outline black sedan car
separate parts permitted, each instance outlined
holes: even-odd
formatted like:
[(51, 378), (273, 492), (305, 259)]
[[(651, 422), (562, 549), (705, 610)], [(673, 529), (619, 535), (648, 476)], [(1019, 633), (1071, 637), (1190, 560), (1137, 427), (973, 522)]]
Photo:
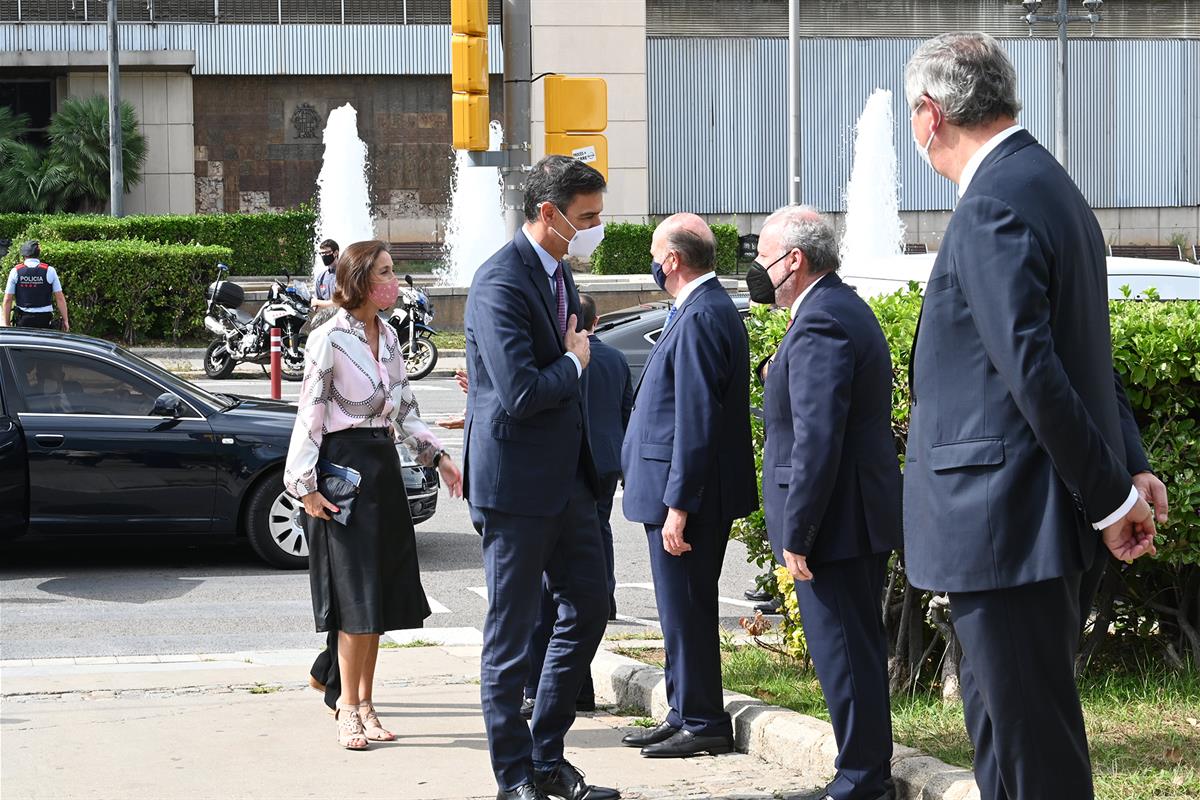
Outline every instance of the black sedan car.
[[(649, 354), (661, 333), (665, 323), (669, 306), (667, 302), (654, 302), (619, 310), (601, 316), (595, 334), (603, 341), (621, 351), (627, 358), (635, 386), (639, 381)], [(748, 316), (750, 305), (749, 295), (744, 293), (730, 295), (743, 319)]]
[[(283, 491), (281, 476), (296, 413), (296, 406), (280, 401), (210, 393), (111, 343), (86, 337), (30, 329), (0, 328), (0, 539), (24, 535), (176, 533), (244, 535), (261, 558), (277, 568), (301, 568), (307, 565), (308, 544), (299, 520), (300, 504)], [(405, 485), (414, 522), (424, 521), (435, 513), (439, 481), (436, 470), (419, 467), (400, 445)]]

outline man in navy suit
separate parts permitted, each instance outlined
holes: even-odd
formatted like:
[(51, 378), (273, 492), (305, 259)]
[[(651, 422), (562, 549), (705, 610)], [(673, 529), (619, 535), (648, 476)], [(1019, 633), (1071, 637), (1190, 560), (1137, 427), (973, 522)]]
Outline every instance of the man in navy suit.
[[(588, 442), (588, 423), (580, 381), (589, 363), (590, 345), (586, 334), (576, 330), (580, 306), (574, 282), (561, 260), (568, 254), (587, 257), (601, 238), (604, 180), (596, 170), (574, 159), (553, 155), (534, 165), (524, 188), (525, 225), (513, 240), (480, 266), (470, 290), (465, 314), (466, 352), (470, 377), (465, 425), (464, 488), (474, 525), (481, 534), (488, 600), (481, 665), (481, 699), (493, 767), (502, 798), (542, 800), (547, 793), (573, 800), (607, 800), (620, 796), (615, 790), (586, 785), (580, 772), (563, 758), (563, 740), (575, 717), (574, 703), (606, 626), (608, 590), (603, 573), (594, 567), (605, 559), (595, 504), (600, 485)], [(529, 729), (519, 713), (527, 676), (530, 634), (541, 606), (543, 575), (558, 609), (540, 680), (539, 700)]]
[(625, 517), (646, 526), (657, 604), (666, 652), (666, 689), (671, 712), (660, 726), (624, 737), (623, 744), (640, 747), (646, 757), (682, 757), (704, 752), (719, 754), (733, 750), (731, 721), (723, 705), (719, 649), (718, 582), (732, 522), (757, 508), (757, 492), (749, 422), (749, 359), (747, 335), (741, 317), (715, 275), (716, 244), (709, 226), (695, 214), (676, 214), (659, 225), (651, 241), (652, 269), (658, 284), (676, 299), (639, 382), (622, 452)]
[(763, 497), (768, 535), (777, 562), (785, 565), (793, 576), (806, 640), (829, 709), (838, 749), (836, 776), (821, 795), (822, 800), (883, 800), (895, 797), (890, 784), (891, 734), (886, 635), (882, 621), (881, 600), (890, 552), (901, 547), (899, 464), (891, 427), (892, 369), (888, 343), (870, 307), (838, 277), (838, 242), (832, 225), (809, 207), (795, 206), (781, 209), (767, 219), (760, 233), (758, 259), (747, 276), (752, 301), (791, 307), (791, 321), (766, 374), (763, 407), (766, 438), (763, 459)]
[(1115, 556), (1126, 561), (1155, 551), (1153, 514), (1131, 479), (1114, 376), (1108, 315), (1105, 242), (1095, 216), (1066, 171), (1017, 122), (1016, 71), (996, 40), (983, 34), (953, 33), (928, 40), (911, 57), (905, 76), (915, 142), (935, 170), (957, 184), (960, 197), (926, 287), (912, 358), (912, 408), (904, 481), (904, 529), (907, 576), (915, 586), (949, 592), (953, 624), (964, 651), (960, 675), (967, 726), (975, 747), (975, 775), (983, 800), (1041, 798), (1072, 800), (1094, 797), (1087, 743), (1073, 668), (1079, 636), (1081, 577), (1094, 561), (1098, 536)]
[[(589, 295), (580, 293), (581, 318), (589, 337), (591, 359), (583, 380), (590, 445), (600, 482), (597, 512), (603, 542), (609, 601), (609, 619), (615, 619), (615, 572), (612, 529), (610, 521), (616, 487), (621, 476), (620, 452), (633, 403), (633, 388), (627, 359), (622, 352), (601, 340), (593, 333), (599, 321), (595, 300)], [(546, 650), (557, 612), (552, 596), (547, 590), (543, 595), (542, 612), (531, 643), (529, 681), (526, 687), (522, 715), (531, 718)], [(595, 711), (594, 685), (587, 674), (576, 703), (577, 711)]]

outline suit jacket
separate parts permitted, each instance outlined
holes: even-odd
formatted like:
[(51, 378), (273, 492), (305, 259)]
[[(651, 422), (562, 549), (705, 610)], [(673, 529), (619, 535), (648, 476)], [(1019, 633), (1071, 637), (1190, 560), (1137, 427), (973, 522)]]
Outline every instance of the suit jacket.
[(746, 329), (731, 299), (716, 278), (695, 287), (651, 351), (637, 389), (622, 452), (625, 488), (622, 508), (629, 521), (663, 525), (669, 507), (709, 515), (715, 520), (732, 521), (757, 509), (757, 492), (749, 420), (749, 355)]
[(866, 303), (834, 273), (822, 278), (803, 300), (781, 343), (765, 384), (763, 406), (766, 435), (763, 459), (763, 497), (768, 534), (777, 562), (783, 563), (783, 549), (806, 556), (814, 563), (887, 552), (901, 547), (899, 462), (891, 428), (892, 372), (889, 348), (878, 321)]
[(598, 474), (604, 477), (620, 473), (622, 443), (633, 405), (633, 389), (630, 369), (626, 358), (621, 351), (607, 344), (595, 335), (590, 335), (591, 359), (583, 375), (586, 410), (589, 428), (589, 442)]
[(1131, 486), (1111, 353), (1104, 240), (1094, 214), (1070, 177), (1027, 131), (1011, 135), (984, 159), (952, 217), (927, 285), (912, 358), (913, 401), (904, 482), (905, 561), (910, 581), (925, 589), (975, 591), (1016, 586), (1080, 572), (1091, 565), (1098, 534), (1091, 526), (1116, 510), (1127, 497)]
[[(480, 267), (472, 283), (465, 311), (466, 355), (470, 377), (465, 425), (464, 466), (464, 494), (475, 507), (531, 516), (552, 516), (564, 510), (580, 466), (594, 491), (599, 486), (587, 439), (587, 421), (578, 371), (558, 331), (556, 301), (539, 258), (522, 231)], [(568, 316), (581, 312), (576, 288), (569, 270), (564, 275)]]

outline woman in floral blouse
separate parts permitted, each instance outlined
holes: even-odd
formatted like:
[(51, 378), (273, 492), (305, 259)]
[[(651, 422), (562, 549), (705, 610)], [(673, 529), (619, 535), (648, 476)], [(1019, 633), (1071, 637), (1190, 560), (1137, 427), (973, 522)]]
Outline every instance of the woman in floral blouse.
[[(386, 245), (376, 240), (352, 244), (343, 251), (337, 265), (336, 315), (312, 333), (306, 345), (306, 369), (284, 475), (285, 488), (303, 502), (310, 553), (309, 566), (316, 630), (331, 632), (329, 653), (314, 666), (314, 681), (332, 688), (341, 683), (336, 705), (339, 744), (348, 749), (367, 749), (369, 740), (390, 741), (395, 736), (382, 727), (372, 703), (372, 688), (380, 635), (383, 631), (420, 627), (430, 612), (420, 581), (414, 533), (396, 443), (405, 444), (420, 464), (437, 468), (452, 497), (462, 496), (462, 474), (418, 414), (417, 402), (408, 381), (396, 333), (378, 315), (394, 306), (400, 289)], [(357, 470), (362, 482), (348, 526), (330, 518), (338, 509), (317, 490), (317, 463), (320, 459)]]

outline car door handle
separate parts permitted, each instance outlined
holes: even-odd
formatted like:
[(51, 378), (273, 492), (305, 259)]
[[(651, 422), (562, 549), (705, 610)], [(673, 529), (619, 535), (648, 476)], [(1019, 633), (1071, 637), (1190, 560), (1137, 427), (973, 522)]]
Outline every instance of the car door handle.
[(48, 448), (56, 448), (63, 444), (64, 440), (64, 436), (60, 434), (35, 434), (35, 440), (40, 446)]

